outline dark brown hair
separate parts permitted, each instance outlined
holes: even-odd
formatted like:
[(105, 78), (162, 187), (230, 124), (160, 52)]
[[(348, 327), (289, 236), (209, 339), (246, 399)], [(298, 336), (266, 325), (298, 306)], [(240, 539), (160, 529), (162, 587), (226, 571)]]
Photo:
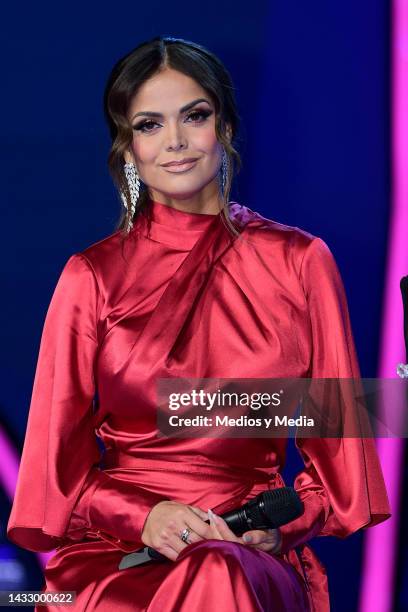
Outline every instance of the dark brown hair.
[[(104, 112), (109, 127), (112, 144), (108, 159), (109, 171), (119, 193), (123, 193), (129, 203), (130, 194), (123, 168), (124, 164), (123, 154), (129, 147), (133, 138), (132, 127), (126, 116), (132, 99), (142, 84), (154, 75), (167, 67), (174, 69), (194, 79), (209, 95), (214, 105), (216, 114), (215, 129), (217, 138), (224, 146), (227, 156), (227, 173), (221, 215), (223, 221), (235, 237), (239, 234), (238, 227), (234, 225), (228, 214), (229, 197), (236, 163), (239, 171), (242, 165), (240, 155), (231, 143), (236, 139), (239, 126), (239, 120), (231, 77), (222, 62), (212, 53), (199, 44), (179, 38), (167, 37), (155, 37), (149, 41), (143, 42), (116, 63), (111, 72), (106, 85), (104, 95)], [(147, 186), (141, 183), (139, 196), (133, 220), (146, 207), (149, 197)], [(122, 212), (115, 230), (123, 230), (123, 237), (126, 237), (126, 228), (129, 220), (130, 206), (126, 209), (122, 205)], [(232, 135), (230, 144), (226, 130), (227, 122), (231, 127)]]

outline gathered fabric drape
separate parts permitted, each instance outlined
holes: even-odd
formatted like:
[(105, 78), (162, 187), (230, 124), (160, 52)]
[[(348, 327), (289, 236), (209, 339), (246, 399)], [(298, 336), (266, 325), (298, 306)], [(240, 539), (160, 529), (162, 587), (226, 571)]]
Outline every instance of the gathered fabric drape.
[[(122, 246), (119, 231), (68, 258), (57, 283), (44, 323), (16, 492), (7, 531), (10, 540), (31, 551), (56, 550), (45, 570), (45, 589), (78, 592), (74, 611), (146, 610), (150, 612), (202, 611), (210, 606), (220, 612), (264, 610), (330, 610), (326, 571), (308, 542), (314, 536), (333, 535), (343, 538), (359, 529), (373, 526), (391, 515), (373, 439), (296, 439), (304, 467), (293, 483), (305, 506), (304, 515), (282, 527), (282, 552), (277, 556), (241, 544), (210, 539), (188, 545), (175, 562), (153, 563), (120, 571), (117, 567), (123, 554), (143, 548), (141, 536), (148, 513), (158, 501), (173, 500), (224, 513), (266, 489), (285, 486), (282, 476), (287, 440), (279, 438), (167, 438), (156, 434), (156, 379), (172, 377), (201, 378), (356, 378), (360, 376), (343, 284), (335, 260), (324, 241), (301, 229), (274, 222), (236, 202), (229, 203), (230, 216), (243, 229), (239, 238), (232, 238), (220, 216), (185, 212), (151, 200)], [(38, 610), (59, 610), (51, 605)]]

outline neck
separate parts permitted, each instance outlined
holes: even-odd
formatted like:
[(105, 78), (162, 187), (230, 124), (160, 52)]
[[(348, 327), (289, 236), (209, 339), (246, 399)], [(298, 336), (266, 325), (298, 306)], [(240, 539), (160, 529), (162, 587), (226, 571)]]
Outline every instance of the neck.
[(206, 189), (205, 189), (191, 197), (174, 197), (155, 190), (151, 190), (150, 197), (151, 200), (184, 212), (204, 214), (218, 214), (224, 207), (224, 202), (218, 188), (211, 191), (214, 193), (206, 193)]

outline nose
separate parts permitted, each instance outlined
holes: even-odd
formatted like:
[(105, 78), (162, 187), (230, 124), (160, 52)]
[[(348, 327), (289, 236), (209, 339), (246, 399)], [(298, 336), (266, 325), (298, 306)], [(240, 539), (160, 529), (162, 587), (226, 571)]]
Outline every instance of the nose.
[(187, 142), (185, 137), (181, 126), (176, 122), (169, 125), (167, 130), (166, 139), (166, 151), (176, 151), (187, 147)]

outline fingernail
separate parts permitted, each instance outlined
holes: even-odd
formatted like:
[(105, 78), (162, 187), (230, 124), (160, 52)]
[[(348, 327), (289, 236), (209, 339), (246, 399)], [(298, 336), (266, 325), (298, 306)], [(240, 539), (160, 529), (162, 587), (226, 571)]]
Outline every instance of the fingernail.
[(252, 541), (252, 537), (251, 535), (247, 535), (247, 534), (243, 536), (243, 540), (246, 542), (250, 542)]
[(213, 511), (209, 509), (208, 511), (209, 519), (210, 517), (210, 522), (214, 522), (216, 524), (221, 524), (223, 520), (222, 518)]

